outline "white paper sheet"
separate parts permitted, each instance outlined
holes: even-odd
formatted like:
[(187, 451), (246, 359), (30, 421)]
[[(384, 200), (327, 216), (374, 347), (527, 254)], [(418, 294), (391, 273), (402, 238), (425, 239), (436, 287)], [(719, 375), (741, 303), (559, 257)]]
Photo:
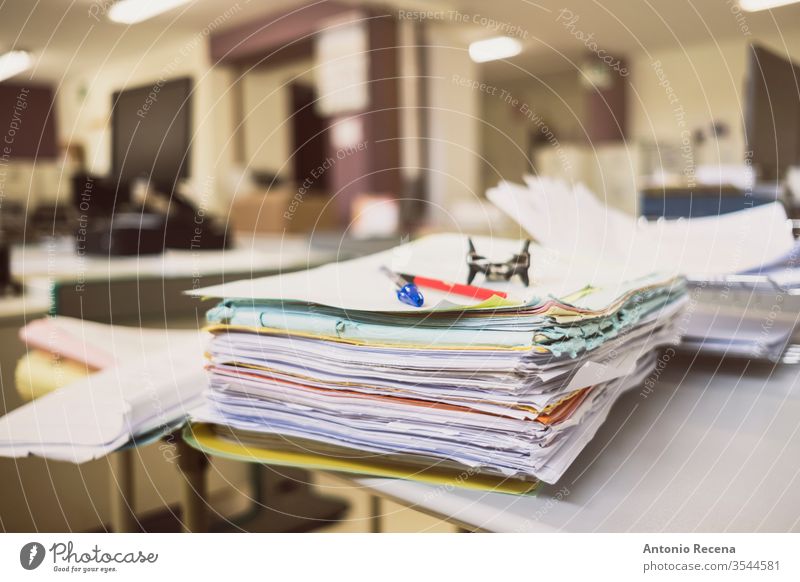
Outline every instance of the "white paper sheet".
[(577, 254), (620, 263), (628, 277), (646, 274), (656, 270), (698, 278), (705, 278), (748, 270), (782, 257), (792, 249), (794, 242), (790, 223), (781, 204), (772, 203), (714, 217), (649, 222), (637, 219), (602, 204), (594, 194), (581, 184), (571, 187), (563, 181), (528, 176), (525, 186), (504, 181), (487, 191), (488, 199), (514, 219), (533, 237), (545, 247), (566, 255)]
[[(162, 427), (168, 427), (202, 403), (202, 394), (207, 384), (203, 357), (206, 334), (194, 331), (166, 331), (113, 327), (93, 324), (83, 347), (103, 349), (108, 346), (92, 344), (92, 338), (114, 336), (125, 345), (125, 349), (113, 352), (120, 363), (37, 399), (12, 411), (0, 419), (0, 456), (22, 457), (32, 455), (78, 463), (101, 457), (117, 449), (135, 436)], [(81, 333), (74, 322), (61, 322), (75, 333)]]
[[(466, 258), (468, 249), (467, 235), (441, 234), (426, 237), (381, 253), (305, 271), (264, 278), (241, 280), (187, 292), (194, 296), (252, 300), (293, 301), (329, 306), (348, 311), (415, 312), (435, 311), (456, 306), (472, 306), (480, 302), (460, 295), (422, 289), (427, 301), (422, 308), (411, 307), (397, 300), (393, 283), (378, 269), (382, 264), (395, 271), (430, 277), (453, 282), (466, 282), (468, 270)], [(578, 254), (558, 254), (531, 244), (531, 287), (525, 287), (517, 280), (510, 282), (487, 282), (479, 275), (473, 284), (507, 292), (510, 298), (524, 304), (533, 301), (572, 294), (590, 285), (602, 290), (581, 300), (588, 308), (601, 307), (623, 293), (643, 285), (642, 281), (629, 281), (623, 265), (598, 261), (595, 256), (587, 259)], [(478, 252), (495, 261), (505, 261), (521, 250), (521, 241), (492, 237), (473, 237)], [(656, 275), (654, 280), (665, 281), (668, 276)], [(650, 268), (648, 275), (657, 270)]]

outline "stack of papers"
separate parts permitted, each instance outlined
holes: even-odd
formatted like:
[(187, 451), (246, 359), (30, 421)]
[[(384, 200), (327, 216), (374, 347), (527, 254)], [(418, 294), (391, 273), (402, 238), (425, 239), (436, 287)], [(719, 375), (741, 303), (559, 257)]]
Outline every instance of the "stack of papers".
[[(206, 407), (193, 413), (194, 419), (216, 426), (218, 435), (257, 446), (299, 447), (319, 454), (406, 464), (411, 467), (450, 466), (485, 475), (551, 483), (557, 481), (596, 432), (621, 392), (641, 383), (654, 367), (658, 346), (677, 342), (676, 321), (685, 302), (683, 279), (655, 274), (624, 281), (617, 266), (569, 259), (531, 245), (530, 288), (518, 282), (473, 282), (508, 294), (481, 302), (456, 294), (425, 289), (425, 304), (418, 309), (397, 301), (392, 282), (379, 270), (383, 264), (396, 271), (458, 282), (466, 281), (468, 240), (462, 235), (435, 235), (375, 255), (293, 274), (230, 283), (193, 292), (199, 295), (225, 299), (208, 314), (213, 336), (208, 349), (210, 380)], [(504, 261), (519, 250), (521, 241), (475, 237), (475, 246), (491, 260)]]
[(648, 222), (607, 207), (582, 184), (571, 186), (562, 181), (528, 176), (524, 185), (502, 182), (487, 192), (487, 198), (519, 222), (532, 237), (548, 248), (562, 253), (583, 250), (602, 260), (612, 260), (624, 265), (626, 274), (633, 277), (648, 273), (655, 263), (665, 272), (686, 275), (693, 306), (683, 326), (682, 349), (698, 353), (754, 358), (777, 362), (797, 359), (797, 348), (789, 348), (796, 324), (794, 315), (800, 308), (800, 246), (794, 241), (791, 224), (781, 203), (772, 203), (714, 217)]

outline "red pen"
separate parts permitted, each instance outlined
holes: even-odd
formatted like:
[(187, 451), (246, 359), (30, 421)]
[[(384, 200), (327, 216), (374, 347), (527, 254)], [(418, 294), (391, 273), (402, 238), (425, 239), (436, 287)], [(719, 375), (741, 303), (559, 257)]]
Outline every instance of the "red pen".
[(483, 300), (489, 299), (494, 296), (504, 298), (508, 298), (507, 293), (490, 289), (466, 284), (454, 283), (431, 278), (400, 273), (397, 273), (402, 277), (408, 281), (413, 283), (419, 287), (434, 289)]

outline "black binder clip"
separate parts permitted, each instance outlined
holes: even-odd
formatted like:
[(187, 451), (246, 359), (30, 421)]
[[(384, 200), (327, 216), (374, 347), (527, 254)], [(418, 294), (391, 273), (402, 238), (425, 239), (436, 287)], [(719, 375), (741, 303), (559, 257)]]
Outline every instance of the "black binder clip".
[(467, 284), (471, 284), (477, 273), (483, 273), (487, 281), (508, 281), (517, 275), (526, 287), (529, 285), (530, 254), (529, 250), (530, 240), (524, 241), (521, 252), (512, 256), (508, 261), (499, 263), (491, 262), (485, 257), (477, 253), (473, 241), (469, 238), (469, 250), (467, 256), (467, 262), (469, 269)]

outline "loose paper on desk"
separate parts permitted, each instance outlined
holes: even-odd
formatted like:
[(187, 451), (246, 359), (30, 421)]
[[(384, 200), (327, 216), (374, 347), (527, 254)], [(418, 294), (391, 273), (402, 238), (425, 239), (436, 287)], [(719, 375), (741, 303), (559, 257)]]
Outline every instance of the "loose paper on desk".
[(607, 206), (583, 184), (569, 185), (561, 180), (526, 176), (525, 186), (505, 181), (487, 191), (488, 199), (517, 221), (527, 232), (544, 246), (566, 255), (579, 254), (622, 263), (630, 276), (647, 274), (656, 269), (699, 279), (745, 271), (770, 262), (789, 253), (794, 245), (791, 226), (781, 204), (773, 203), (714, 217), (648, 222)]
[[(82, 339), (81, 350), (112, 348), (117, 363), (103, 370), (39, 398), (12, 411), (0, 419), (0, 456), (23, 457), (30, 455), (79, 463), (102, 457), (129, 442), (133, 437), (161, 429), (167, 430), (198, 406), (207, 383), (203, 368), (204, 335), (196, 331), (164, 331), (89, 324), (85, 335), (80, 332), (83, 322), (73, 320), (56, 326), (59, 334), (69, 329)], [(97, 338), (107, 338), (110, 342), (96, 344)]]
[[(411, 307), (397, 300), (393, 285), (379, 270), (383, 264), (395, 271), (456, 282), (466, 282), (468, 270), (466, 259), (468, 248), (467, 236), (460, 234), (441, 234), (425, 237), (380, 253), (304, 271), (263, 278), (236, 281), (190, 291), (191, 296), (322, 305), (346, 311), (396, 312), (427, 312), (447, 309), (517, 307), (557, 297), (566, 297), (590, 286), (594, 291), (581, 299), (581, 306), (590, 309), (607, 305), (609, 300), (643, 284), (641, 271), (636, 273), (637, 281), (632, 281), (626, 265), (585, 256), (578, 253), (566, 254), (535, 245), (531, 246), (531, 285), (527, 288), (518, 281), (488, 281), (476, 280), (476, 284), (508, 293), (508, 301), (498, 298), (484, 302), (440, 291), (425, 289), (426, 302), (422, 308)], [(520, 250), (521, 241), (491, 237), (476, 236), (472, 238), (480, 253), (494, 261), (505, 261)], [(647, 276), (659, 281), (669, 278), (650, 267)]]

